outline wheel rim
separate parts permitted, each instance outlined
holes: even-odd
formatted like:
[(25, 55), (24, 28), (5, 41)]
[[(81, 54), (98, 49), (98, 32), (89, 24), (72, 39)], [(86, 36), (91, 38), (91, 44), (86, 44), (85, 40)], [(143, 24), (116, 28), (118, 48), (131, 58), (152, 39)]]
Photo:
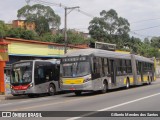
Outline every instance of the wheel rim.
[(129, 82), (127, 80), (126, 87), (129, 88)]
[(107, 88), (105, 83), (103, 83), (103, 89), (106, 93), (106, 90)]
[(51, 85), (49, 89), (50, 91), (50, 93), (54, 93), (54, 89)]

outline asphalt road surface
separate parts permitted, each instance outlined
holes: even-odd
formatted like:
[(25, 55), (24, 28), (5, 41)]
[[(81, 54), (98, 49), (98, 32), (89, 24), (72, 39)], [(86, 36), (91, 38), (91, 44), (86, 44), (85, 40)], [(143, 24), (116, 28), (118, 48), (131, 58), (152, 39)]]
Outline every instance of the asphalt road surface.
[[(103, 119), (104, 120), (137, 120), (160, 120), (160, 117), (118, 117), (104, 117), (85, 117), (91, 115), (95, 115), (101, 111), (113, 111), (113, 113), (116, 113), (116, 111), (160, 111), (160, 79), (156, 79), (158, 80), (154, 82), (150, 85), (145, 85), (137, 87), (133, 87), (129, 89), (124, 89), (126, 88), (120, 89), (112, 90), (105, 94), (93, 93), (84, 93), (80, 96), (75, 96), (75, 93), (60, 94), (53, 96), (44, 96), (36, 98), (29, 98), (24, 96), (20, 97), (16, 97), (15, 99), (4, 100), (0, 102), (0, 111), (35, 111), (33, 112), (40, 111), (83, 111), (81, 112), (77, 112), (79, 115), (79, 117), (72, 116), (64, 117), (65, 116), (65, 112), (60, 112), (59, 115), (60, 117), (35, 118), (22, 118), (25, 120), (42, 120), (66, 120), (99, 120)], [(2, 119), (6, 120), (10, 119), (13, 120), (17, 120), (17, 118), (0, 118), (0, 120)]]

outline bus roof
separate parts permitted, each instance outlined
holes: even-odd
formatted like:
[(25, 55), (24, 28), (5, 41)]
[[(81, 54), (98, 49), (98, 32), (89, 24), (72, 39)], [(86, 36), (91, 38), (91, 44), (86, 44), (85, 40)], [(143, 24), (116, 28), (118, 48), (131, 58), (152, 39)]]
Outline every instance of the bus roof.
[(64, 57), (70, 57), (82, 55), (83, 56), (92, 55), (101, 57), (116, 58), (120, 58), (131, 59), (130, 54), (123, 53), (119, 53), (111, 51), (104, 50), (91, 48), (87, 48), (89, 49), (82, 49), (74, 51), (72, 51), (64, 55)]
[[(89, 48), (85, 49), (81, 49), (69, 52), (63, 56), (66, 57), (72, 57), (81, 55), (83, 56), (92, 55), (100, 57), (114, 58), (127, 59), (131, 59), (131, 54), (127, 53), (122, 53), (111, 51), (104, 50), (100, 49)], [(149, 58), (144, 57), (136, 55), (134, 55), (136, 60), (140, 61), (154, 63), (152, 62), (154, 61)]]
[(60, 64), (60, 60), (58, 59), (59, 60), (55, 59), (51, 59), (45, 60), (38, 59), (34, 60), (21, 60), (14, 63), (12, 64), (15, 64), (23, 62), (32, 62), (39, 61), (46, 62), (50, 62), (54, 64)]
[(135, 59), (139, 61), (145, 62), (154, 63), (154, 60), (150, 59), (152, 58), (148, 58), (141, 56), (135, 55)]

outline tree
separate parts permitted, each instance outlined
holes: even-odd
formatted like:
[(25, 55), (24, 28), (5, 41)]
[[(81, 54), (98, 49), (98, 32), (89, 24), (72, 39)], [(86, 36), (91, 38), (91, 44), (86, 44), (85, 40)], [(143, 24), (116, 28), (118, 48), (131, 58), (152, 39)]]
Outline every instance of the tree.
[(159, 55), (159, 50), (158, 49), (153, 47), (149, 44), (144, 43), (139, 46), (138, 47), (138, 53), (143, 56), (148, 57), (159, 57), (160, 53)]
[(101, 17), (97, 17), (93, 18), (94, 19), (90, 21), (90, 26), (88, 27), (89, 31), (90, 34), (92, 38), (96, 39), (98, 41), (113, 43), (115, 44), (115, 42), (120, 49), (129, 38), (128, 32), (130, 31), (130, 25), (127, 19), (120, 17), (118, 17), (118, 15), (116, 11), (112, 9), (108, 11), (103, 10), (100, 14)]
[(20, 38), (29, 40), (33, 40), (37, 39), (38, 35), (33, 31), (29, 30), (26, 30), (22, 28), (11, 28), (11, 29), (7, 31), (7, 35), (5, 36), (16, 38)]
[(150, 44), (150, 40), (147, 38), (145, 38), (144, 41), (145, 44)]
[(28, 22), (34, 22), (36, 26), (36, 32), (40, 35), (41, 35), (50, 31), (49, 27), (50, 28), (59, 28), (60, 24), (60, 17), (56, 14), (55, 13), (53, 9), (51, 7), (38, 4), (36, 4), (32, 6), (27, 5), (18, 10), (18, 12), (17, 16), (20, 20), (21, 17), (21, 19), (25, 19), (27, 23)]
[(0, 20), (0, 38), (2, 38), (6, 36), (6, 33), (8, 29), (4, 22)]
[(151, 38), (151, 44), (152, 46), (160, 49), (160, 37), (155, 37)]

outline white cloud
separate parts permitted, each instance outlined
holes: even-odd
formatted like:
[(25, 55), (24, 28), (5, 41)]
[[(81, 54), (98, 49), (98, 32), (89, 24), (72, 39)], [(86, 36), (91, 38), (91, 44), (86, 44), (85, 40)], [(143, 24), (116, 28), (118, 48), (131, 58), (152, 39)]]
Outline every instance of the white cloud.
[[(159, 12), (160, 11), (160, 7), (159, 0), (53, 0), (43, 0), (50, 2), (61, 3), (70, 7), (76, 6), (80, 6), (80, 9), (86, 12), (95, 16), (99, 16), (99, 13), (103, 10), (115, 9), (117, 11), (118, 15), (127, 19), (131, 23), (131, 30), (134, 30), (148, 27), (153, 26), (160, 25), (160, 19), (159, 20), (149, 21), (138, 23), (136, 23), (132, 24), (132, 22), (137, 21), (148, 19), (156, 18), (160, 18)], [(5, 20), (7, 22), (13, 20), (11, 19), (16, 19), (17, 10), (24, 6), (26, 4), (25, 0), (1, 0), (0, 3), (1, 7), (0, 8), (0, 18), (1, 20)], [(89, 22), (91, 18), (75, 11), (72, 11), (68, 16), (68, 25), (67, 23), (68, 28), (75, 28), (79, 29), (86, 32), (85, 28), (88, 28)], [(137, 33), (142, 34), (146, 36), (151, 35), (149, 36), (155, 35), (160, 36), (159, 32), (160, 28), (153, 28), (155, 29), (150, 29), (143, 31), (137, 31)], [(51, 7), (55, 10), (55, 12), (61, 16), (61, 28), (63, 28), (64, 24), (64, 9), (54, 6)]]

